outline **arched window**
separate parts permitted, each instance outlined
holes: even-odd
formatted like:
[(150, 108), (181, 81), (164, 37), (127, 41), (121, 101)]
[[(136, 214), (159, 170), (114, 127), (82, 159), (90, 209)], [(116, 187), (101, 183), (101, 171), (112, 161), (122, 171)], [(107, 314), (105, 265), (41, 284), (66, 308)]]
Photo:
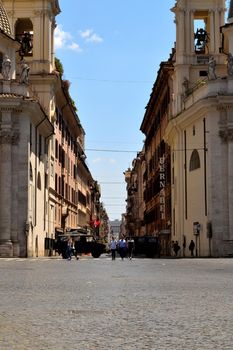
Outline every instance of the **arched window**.
[(189, 171), (192, 171), (196, 169), (200, 168), (200, 159), (198, 151), (196, 149), (194, 150), (193, 151), (191, 155), (189, 167)]
[(32, 165), (30, 162), (30, 180), (32, 183), (33, 180), (33, 176)]
[(41, 189), (41, 177), (40, 172), (38, 172), (37, 183), (37, 187), (40, 191)]
[(20, 41), (21, 45), (21, 47), (19, 51), (19, 53), (21, 57), (28, 56), (32, 56), (33, 52), (33, 25), (30, 19), (28, 18), (22, 18), (17, 20), (15, 27), (15, 32), (16, 38)]

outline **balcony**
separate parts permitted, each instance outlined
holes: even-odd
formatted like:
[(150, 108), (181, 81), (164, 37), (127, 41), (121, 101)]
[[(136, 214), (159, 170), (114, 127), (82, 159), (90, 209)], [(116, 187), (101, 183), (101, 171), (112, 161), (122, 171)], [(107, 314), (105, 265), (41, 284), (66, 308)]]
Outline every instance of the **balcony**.
[(215, 80), (210, 80), (204, 79), (200, 81), (199, 81), (190, 89), (189, 90), (186, 96), (184, 97), (183, 102), (183, 109), (187, 109), (186, 110), (199, 101), (207, 98), (220, 96), (223, 95), (229, 95), (229, 96), (233, 94), (233, 84), (231, 79), (221, 78), (219, 78)]

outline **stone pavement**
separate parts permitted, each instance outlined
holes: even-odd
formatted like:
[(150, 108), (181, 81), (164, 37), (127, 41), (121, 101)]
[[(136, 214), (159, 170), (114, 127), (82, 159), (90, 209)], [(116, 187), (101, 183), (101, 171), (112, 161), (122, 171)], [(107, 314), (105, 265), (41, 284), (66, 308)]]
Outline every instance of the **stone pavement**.
[(140, 259), (111, 261), (109, 257), (94, 258), (81, 256), (80, 260), (65, 261), (60, 258), (24, 259), (0, 259), (0, 350), (64, 350), (68, 349), (87, 350), (145, 350), (214, 350), (233, 350), (233, 259)]

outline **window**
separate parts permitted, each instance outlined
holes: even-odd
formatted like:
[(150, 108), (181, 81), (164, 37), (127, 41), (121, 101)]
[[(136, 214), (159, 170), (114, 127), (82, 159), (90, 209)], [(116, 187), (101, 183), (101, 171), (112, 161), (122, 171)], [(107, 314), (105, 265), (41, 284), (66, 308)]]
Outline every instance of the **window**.
[(58, 193), (61, 194), (62, 186), (61, 177), (59, 177), (59, 182)]
[(55, 158), (58, 159), (58, 142), (56, 139), (55, 144)]
[(44, 181), (44, 185), (47, 190), (48, 188), (48, 176), (49, 175), (45, 174)]
[(30, 162), (30, 180), (32, 183), (33, 180), (33, 176), (32, 165)]
[(38, 172), (37, 183), (37, 187), (40, 191), (41, 189), (41, 177), (40, 172)]
[(28, 18), (22, 18), (17, 20), (15, 27), (16, 38), (20, 41), (21, 45), (21, 47), (19, 51), (19, 53), (21, 57), (26, 56), (32, 56), (33, 54), (33, 25), (30, 19)]
[(189, 171), (192, 171), (196, 169), (200, 168), (200, 159), (198, 151), (196, 149), (194, 150), (193, 151), (191, 155), (189, 167)]
[(41, 161), (42, 151), (42, 137), (43, 136), (39, 135), (39, 154), (38, 154)]
[(32, 151), (32, 124), (30, 124), (30, 151)]
[(195, 52), (198, 54), (206, 54), (208, 50), (208, 45), (207, 47), (208, 41), (208, 36), (207, 32), (205, 19), (203, 18), (196, 17), (196, 19), (194, 19), (194, 29), (195, 31), (194, 36), (194, 40)]
[(204, 77), (208, 76), (208, 72), (206, 71), (199, 71), (199, 75), (200, 77)]
[(54, 177), (54, 164), (51, 160), (51, 177)]
[(86, 206), (86, 197), (79, 189), (78, 194), (78, 202), (85, 206)]

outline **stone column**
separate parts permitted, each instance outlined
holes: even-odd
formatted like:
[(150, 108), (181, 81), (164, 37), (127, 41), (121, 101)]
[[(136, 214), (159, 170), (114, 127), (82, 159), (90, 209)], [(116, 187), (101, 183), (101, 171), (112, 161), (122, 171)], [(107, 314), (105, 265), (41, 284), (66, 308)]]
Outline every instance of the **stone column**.
[(0, 257), (13, 257), (13, 247), (11, 239), (11, 208), (12, 186), (12, 163), (11, 159), (12, 145), (11, 115), (11, 111), (2, 111), (2, 128), (0, 132), (0, 152), (1, 156), (0, 169), (0, 191), (1, 195), (0, 200)]
[(18, 230), (19, 232), (18, 222), (18, 218), (19, 214), (18, 209), (18, 170), (19, 172), (18, 163), (19, 155), (18, 155), (19, 133), (15, 132), (12, 137), (12, 194), (13, 192), (12, 200), (12, 223), (11, 238), (13, 245), (13, 256), (17, 258), (20, 254), (19, 243)]
[(34, 11), (33, 22), (33, 30), (34, 28), (33, 41), (34, 41), (38, 44), (33, 46), (33, 56), (34, 60), (40, 61), (38, 60), (43, 56), (41, 55), (43, 42), (41, 23), (41, 12), (40, 10), (36, 10)]
[(216, 35), (215, 40), (215, 54), (219, 54), (219, 48), (220, 48), (222, 44), (221, 43), (221, 36), (219, 28), (220, 28), (220, 12), (218, 8), (216, 11), (215, 9), (215, 37)]
[(210, 19), (210, 41), (209, 52), (210, 54), (214, 54), (215, 52), (215, 39), (216, 41), (215, 34), (216, 32), (214, 24), (214, 11), (212, 10), (209, 11)]
[(185, 35), (184, 31), (185, 25), (185, 13), (183, 8), (179, 8), (176, 12), (176, 52), (177, 64), (182, 64), (184, 61), (185, 39)]
[[(185, 48), (186, 54), (190, 55), (190, 47), (191, 43), (190, 40), (190, 28), (191, 30), (190, 21), (190, 11), (188, 10), (186, 10), (185, 15), (185, 29), (186, 27), (185, 34)], [(187, 63), (187, 62), (188, 61), (184, 62)]]
[[(179, 23), (178, 21), (179, 28), (179, 40), (177, 44), (179, 43), (179, 52), (180, 54), (184, 54), (185, 48), (185, 29), (184, 31), (185, 25), (185, 11), (184, 9), (180, 9), (179, 16)], [(182, 60), (183, 62), (183, 59)]]
[(195, 52), (194, 37), (194, 10), (191, 10), (190, 13), (190, 53), (194, 54), (193, 53)]
[[(227, 130), (229, 109), (228, 111), (227, 106), (221, 106), (221, 104), (218, 108), (220, 112), (219, 129), (219, 135), (221, 139), (221, 177), (222, 188), (219, 189), (221, 195), (221, 199), (222, 207), (220, 208), (220, 212), (222, 217), (220, 221), (219, 225), (221, 225), (222, 235), (224, 240), (229, 240), (229, 187), (228, 180), (229, 172), (228, 139), (228, 134)], [(214, 180), (218, 183), (218, 177)], [(220, 204), (216, 203), (216, 207)]]
[(226, 129), (220, 131), (219, 133), (222, 140), (222, 143), (225, 149), (225, 153), (227, 158), (227, 164), (225, 168), (224, 178), (225, 180), (225, 193), (222, 192), (224, 209), (223, 208), (224, 217), (224, 221), (226, 221), (226, 234), (224, 238), (228, 240), (233, 240), (233, 219), (232, 215), (233, 211), (233, 129), (224, 128)]

